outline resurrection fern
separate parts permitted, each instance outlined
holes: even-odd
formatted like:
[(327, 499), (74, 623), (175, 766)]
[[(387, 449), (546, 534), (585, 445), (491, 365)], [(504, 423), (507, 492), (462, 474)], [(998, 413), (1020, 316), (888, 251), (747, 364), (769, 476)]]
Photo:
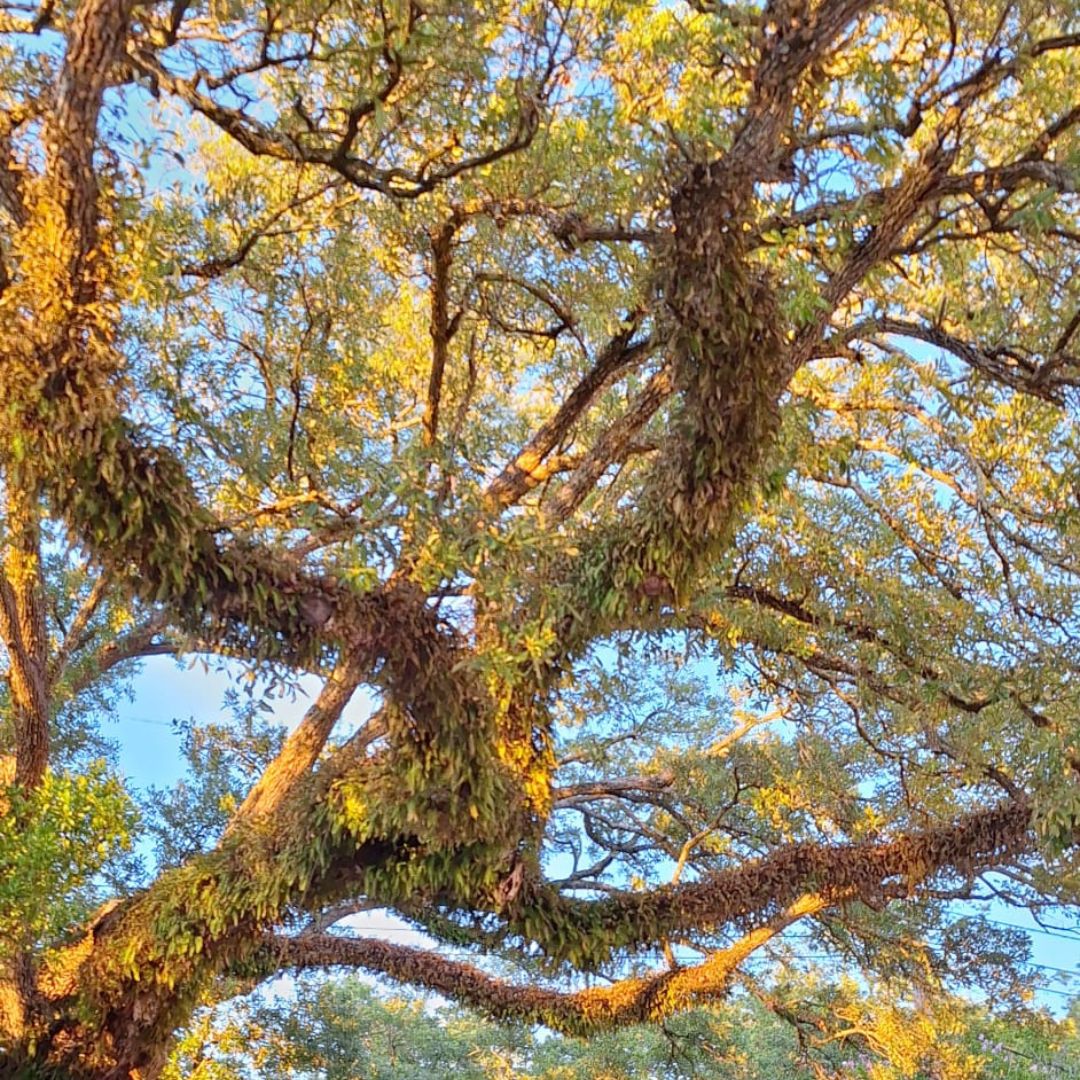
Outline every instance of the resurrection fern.
[[(992, 933), (966, 908), (994, 896), (1039, 910), (1078, 901), (1080, 633), (1077, 206), (1080, 112), (1064, 104), (1080, 73), (1075, 13), (1069, 5), (872, 5), (863, 0), (595, 6), (520, 0), (299, 4), (280, 9), (82, 0), (0, 17), (0, 644), (0, 837), (0, 1073), (84, 1080), (151, 1080), (195, 1011), (283, 973), (348, 965), (460, 1000), (500, 1018), (585, 1036), (727, 999), (737, 984), (802, 1035), (852, 1024), (858, 997), (823, 970), (813, 995), (764, 973), (794, 924), (834, 961), (948, 1016), (958, 986), (1000, 1000)], [(174, 793), (123, 791), (107, 724), (141, 659), (217, 656), (250, 690), (229, 693), (234, 719), (195, 727), (200, 747)], [(388, 909), (475, 962), (330, 929), (375, 907)], [(315, 697), (278, 745), (251, 718), (317, 682)], [(137, 846), (136, 800), (154, 836), (184, 824), (161, 866)], [(1005, 950), (1013, 1004), (1035, 983), (1017, 948)], [(876, 1037), (905, 1010), (894, 1002), (865, 1028)], [(496, 976), (484, 956), (515, 960), (521, 978)]]

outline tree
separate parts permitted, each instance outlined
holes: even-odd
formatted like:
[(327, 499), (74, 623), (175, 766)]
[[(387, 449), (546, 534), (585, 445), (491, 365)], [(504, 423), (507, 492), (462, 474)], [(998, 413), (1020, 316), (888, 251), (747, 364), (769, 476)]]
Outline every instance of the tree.
[[(334, 1080), (407, 1080), (464, 1077), (468, 1080), (671, 1080), (817, 1080), (811, 1068), (798, 1062), (800, 1051), (793, 1029), (756, 1002), (744, 1000), (719, 1012), (696, 1009), (658, 1025), (621, 1028), (585, 1039), (542, 1037), (519, 1024), (493, 1024), (464, 1009), (397, 996), (383, 997), (354, 977), (313, 983), (300, 981), (295, 997), (281, 1002), (257, 998), (219, 1018), (204, 1013), (179, 1044), (164, 1080), (229, 1080), (250, 1074), (272, 1080), (311, 1075)], [(856, 1054), (834, 1042), (822, 1052), (832, 1066), (847, 1065), (849, 1076)]]
[[(1080, 33), (1071, 3), (879, 4), (858, 0), (675, 4), (391, 0), (270, 5), (48, 1), (3, 11), (2, 340), (0, 363), (4, 521), (0, 629), (7, 655), (0, 1040), (11, 1067), (86, 1077), (154, 1077), (195, 1004), (286, 970), (357, 967), (526, 1023), (589, 1034), (722, 998), (797, 926), (851, 963), (923, 986), (1008, 979), (1011, 937), (949, 905), (998, 897), (1039, 911), (1076, 900), (1077, 742), (1077, 217)], [(230, 658), (285, 684), (314, 673), (323, 689), (230, 812), (138, 883), (123, 854), (137, 828), (130, 799), (100, 753), (100, 713), (140, 657), (190, 653)], [(534, 973), (526, 984), (437, 953), (330, 931), (344, 912), (387, 906), (457, 949), (526, 957)], [(379, 705), (358, 732), (335, 733), (345, 705), (364, 686)], [(613, 972), (611, 985), (559, 990), (545, 975)], [(222, 737), (218, 778), (239, 784), (243, 771)]]
[(754, 998), (743, 997), (687, 1012), (658, 1025), (619, 1029), (586, 1039), (539, 1037), (519, 1025), (493, 1024), (466, 1010), (395, 996), (381, 996), (354, 977), (300, 983), (289, 1000), (250, 999), (215, 1016), (205, 1011), (178, 1045), (164, 1080), (230, 1080), (250, 1076), (276, 1080), (312, 1075), (334, 1080), (412, 1080), (419, 1077), (466, 1077), (470, 1080), (757, 1080), (894, 1080), (935, 1077), (1020, 1080), (1049, 1075), (1071, 1077), (1076, 1071), (1078, 1043), (1075, 1019), (1056, 1020), (1044, 1013), (998, 1018), (969, 1003), (941, 998), (914, 1010), (883, 997), (861, 996), (851, 986), (835, 990), (831, 1010), (805, 1011), (796, 1029)]

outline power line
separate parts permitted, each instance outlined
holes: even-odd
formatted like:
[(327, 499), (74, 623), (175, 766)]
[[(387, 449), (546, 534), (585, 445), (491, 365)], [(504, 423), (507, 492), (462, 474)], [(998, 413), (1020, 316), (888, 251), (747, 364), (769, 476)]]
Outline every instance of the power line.
[(1075, 931), (1051, 930), (1040, 927), (1029, 927), (997, 919), (985, 918), (983, 921), (996, 925), (1022, 931), (1026, 933), (1034, 934), (1066, 940), (1080, 945), (1080, 930)]

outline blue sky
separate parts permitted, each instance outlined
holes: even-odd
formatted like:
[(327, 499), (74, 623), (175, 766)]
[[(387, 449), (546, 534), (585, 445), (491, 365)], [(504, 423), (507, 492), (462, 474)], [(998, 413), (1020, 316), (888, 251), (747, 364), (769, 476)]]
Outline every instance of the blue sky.
[[(120, 705), (115, 726), (105, 732), (120, 743), (119, 763), (124, 773), (139, 787), (172, 785), (183, 775), (184, 761), (180, 751), (180, 736), (171, 721), (192, 718), (202, 723), (221, 719), (224, 693), (236, 677), (225, 671), (182, 667), (164, 657), (147, 661), (135, 682), (135, 700)], [(1073, 932), (1041, 930), (1024, 911), (996, 904), (989, 911), (990, 917), (1008, 924), (1032, 929), (1033, 962), (1051, 970), (1047, 974), (1076, 971), (1080, 965), (1080, 918), (1072, 919)], [(144, 90), (130, 89), (124, 93), (121, 126), (137, 142), (154, 139), (157, 133), (148, 117), (155, 114), (161, 124), (161, 115)], [(142, 176), (151, 190), (177, 183), (183, 188), (194, 180), (186, 167), (158, 147)], [(309, 697), (278, 701), (274, 718), (289, 728), (297, 722), (319, 686), (313, 678), (307, 682)], [(416, 933), (373, 913), (353, 920), (366, 931), (384, 933), (396, 940), (413, 940)], [(365, 714), (368, 700), (358, 694), (343, 723), (358, 722)], [(1048, 992), (1039, 998), (1050, 1008), (1060, 1008), (1068, 999), (1058, 986), (1058, 993)], [(845, 174), (836, 177), (836, 191), (843, 193), (852, 190)], [(199, 125), (176, 125), (176, 130), (196, 139)]]
[[(222, 707), (225, 691), (238, 680), (239, 669), (204, 671), (201, 662), (189, 667), (166, 657), (148, 659), (134, 682), (134, 699), (119, 706), (115, 724), (107, 726), (104, 734), (119, 741), (119, 768), (137, 787), (172, 785), (185, 773), (179, 735), (171, 721), (192, 718), (201, 723), (225, 720)], [(1080, 912), (1056, 922), (1053, 928), (1038, 926), (1026, 911), (997, 903), (979, 910), (996, 922), (1031, 931), (1032, 961), (1051, 981), (1050, 988), (1038, 995), (1037, 1001), (1057, 1014), (1064, 1012), (1070, 1001), (1069, 987), (1080, 992), (1080, 981), (1068, 981), (1069, 974), (1080, 974)], [(424, 936), (382, 912), (372, 912), (354, 917), (347, 925), (370, 936), (384, 936), (399, 943), (425, 945)], [(308, 697), (299, 695), (293, 700), (279, 700), (273, 718), (288, 728), (295, 725), (317, 692), (319, 681), (310, 677), (304, 682)], [(362, 722), (370, 708), (370, 699), (358, 692), (340, 722), (345, 727)]]

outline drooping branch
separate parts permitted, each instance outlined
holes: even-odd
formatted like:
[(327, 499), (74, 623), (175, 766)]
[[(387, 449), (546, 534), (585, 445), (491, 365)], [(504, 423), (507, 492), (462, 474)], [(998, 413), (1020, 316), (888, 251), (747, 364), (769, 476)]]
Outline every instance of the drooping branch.
[(607, 986), (567, 992), (511, 983), (491, 976), (473, 966), (423, 950), (374, 939), (360, 939), (320, 933), (288, 937), (276, 935), (266, 939), (264, 955), (268, 966), (299, 970), (333, 967), (357, 968), (430, 990), (479, 1009), (495, 1017), (542, 1025), (563, 1033), (584, 1036), (623, 1025), (656, 1021), (706, 1001), (720, 999), (730, 991), (733, 974), (755, 951), (796, 922), (841, 901), (844, 897), (807, 893), (766, 924), (745, 934), (729, 947), (714, 952), (701, 964), (648, 975), (621, 979)]

